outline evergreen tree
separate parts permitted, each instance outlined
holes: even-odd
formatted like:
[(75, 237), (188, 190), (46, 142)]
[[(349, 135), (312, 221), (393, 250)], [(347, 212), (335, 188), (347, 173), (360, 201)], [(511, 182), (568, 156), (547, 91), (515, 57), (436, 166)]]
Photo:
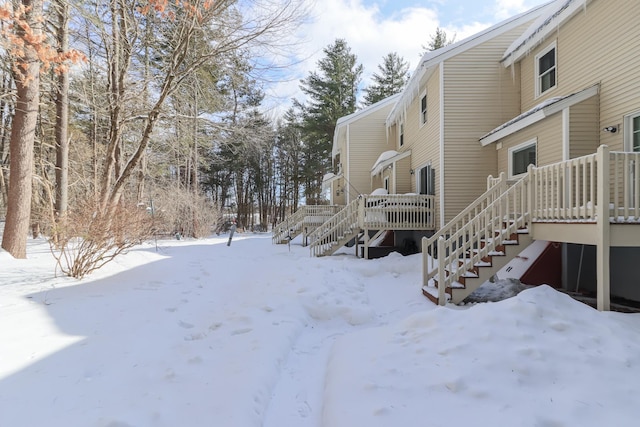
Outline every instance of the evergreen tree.
[(308, 154), (305, 169), (306, 188), (305, 193), (307, 204), (312, 204), (319, 199), (321, 192), (321, 185), (323, 174), (331, 168), (330, 155), (336, 121), (341, 117), (351, 114), (356, 110), (356, 101), (358, 88), (363, 70), (363, 66), (357, 63), (357, 56), (352, 53), (345, 40), (341, 39), (337, 40), (323, 50), (325, 55), (318, 63), (318, 71), (311, 72), (308, 77), (302, 80), (300, 87), (303, 93), (308, 96), (308, 100), (304, 105), (295, 100), (294, 105), (302, 110), (303, 124), (303, 135), (307, 145)]
[(364, 105), (370, 105), (397, 93), (401, 92), (408, 81), (409, 77), (409, 65), (404, 59), (395, 52), (392, 52), (383, 57), (383, 63), (378, 65), (379, 74), (375, 72), (372, 76), (373, 83), (365, 89)]
[(427, 52), (436, 50), (451, 44), (455, 42), (456, 35), (455, 34), (450, 39), (444, 30), (439, 27), (436, 30), (435, 34), (432, 35), (430, 40), (427, 46), (422, 45), (423, 52), (419, 55), (422, 56)]

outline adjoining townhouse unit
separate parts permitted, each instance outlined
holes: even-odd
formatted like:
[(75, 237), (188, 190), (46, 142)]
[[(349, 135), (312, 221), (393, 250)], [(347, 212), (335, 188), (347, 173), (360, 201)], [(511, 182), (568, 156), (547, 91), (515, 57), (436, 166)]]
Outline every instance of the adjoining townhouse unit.
[(302, 205), (296, 212), (274, 227), (273, 239), (274, 243), (285, 243), (303, 233), (303, 245), (317, 238), (313, 232), (346, 206), (362, 198), (362, 196), (371, 194), (374, 189), (370, 173), (371, 166), (382, 153), (389, 149), (388, 141), (384, 125), (386, 118), (399, 96), (394, 95), (339, 119), (335, 127), (332, 150), (332, 160), (334, 171), (325, 175), (323, 181), (323, 189), (329, 192), (330, 205)]
[[(459, 302), (533, 240), (552, 242), (541, 253), (550, 252), (537, 266), (539, 271), (560, 268), (560, 274), (553, 285), (572, 291), (597, 291), (597, 307), (602, 310), (610, 309), (610, 294), (640, 302), (640, 289), (634, 265), (640, 257), (640, 76), (639, 69), (640, 33), (640, 2), (623, 0), (557, 0), (546, 7), (543, 14), (524, 31), (503, 53), (499, 64), (517, 86), (506, 83), (503, 92), (519, 96), (519, 103), (505, 102), (499, 106), (508, 118), (479, 137), (478, 150), (485, 150), (482, 156), (492, 156), (498, 178), (489, 182), (490, 188), (433, 236), (424, 241), (424, 294), (442, 305), (447, 299)], [(438, 257), (438, 266), (433, 266), (427, 253)], [(447, 201), (452, 193), (445, 184)]]
[[(363, 115), (373, 117), (373, 107), (340, 119), (336, 125), (333, 158), (342, 168), (338, 174), (328, 176), (326, 182), (331, 184), (331, 201), (345, 204), (346, 208), (329, 223), (318, 228), (311, 238), (312, 253), (316, 255), (330, 255), (345, 242), (352, 242), (353, 235), (361, 233), (364, 239), (364, 256), (369, 257), (368, 248), (385, 240), (387, 248), (391, 247), (419, 250), (419, 238), (433, 234), (436, 229), (454, 216), (483, 191), (487, 175), (497, 169), (495, 154), (478, 145), (478, 138), (510, 117), (511, 111), (519, 107), (519, 87), (510, 72), (498, 63), (505, 50), (544, 10), (540, 7), (507, 20), (465, 40), (424, 55), (402, 95), (383, 101), (385, 109), (391, 109), (381, 128), (370, 119), (356, 127), (356, 121)], [(360, 199), (361, 208), (355, 205), (355, 190), (366, 182), (371, 189), (382, 188), (386, 196), (370, 196), (368, 200)], [(383, 137), (387, 147), (385, 152), (373, 151), (364, 142), (373, 133)], [(398, 210), (408, 211), (395, 214), (389, 212)], [(336, 226), (337, 221), (349, 225)], [(375, 212), (370, 209), (384, 209)]]
[(384, 124), (387, 116), (400, 95), (393, 95), (347, 116), (340, 118), (336, 123), (334, 134), (332, 150), (332, 161), (335, 173), (326, 175), (322, 186), (330, 190), (330, 204), (345, 205), (356, 199), (363, 194), (370, 194), (374, 189), (370, 174), (371, 166), (382, 153), (391, 149), (384, 128)]
[[(411, 230), (434, 231), (435, 227), (431, 196), (411, 194), (401, 196), (396, 194), (400, 180), (394, 176), (392, 181), (387, 175), (393, 175), (392, 167), (383, 161), (388, 158), (397, 156), (385, 126), (386, 118), (401, 95), (396, 94), (337, 121), (333, 141), (332, 157), (335, 173), (325, 175), (324, 186), (329, 189), (331, 202), (344, 205), (343, 209), (310, 234), (310, 247), (312, 255), (319, 256), (330, 255), (343, 246), (356, 246), (356, 254), (367, 258), (383, 256), (394, 250), (410, 253), (419, 251), (417, 242), (404, 234)], [(387, 174), (381, 179), (376, 179), (371, 174), (372, 167)], [(409, 190), (408, 172), (403, 189)], [(410, 168), (407, 160), (405, 172)]]
[[(436, 225), (442, 226), (456, 215), (486, 189), (486, 177), (497, 169), (495, 153), (478, 145), (479, 138), (511, 117), (512, 112), (519, 107), (520, 98), (519, 85), (509, 69), (505, 69), (500, 63), (504, 50), (543, 12), (544, 7), (537, 8), (502, 22), (464, 40), (425, 54), (400, 98), (386, 120), (387, 131), (393, 141), (397, 156), (386, 160), (383, 165), (391, 165), (390, 175), (380, 174), (379, 170), (372, 171), (381, 179), (398, 180), (408, 180), (409, 187), (402, 191), (436, 196)], [(402, 167), (405, 162), (409, 167)]]

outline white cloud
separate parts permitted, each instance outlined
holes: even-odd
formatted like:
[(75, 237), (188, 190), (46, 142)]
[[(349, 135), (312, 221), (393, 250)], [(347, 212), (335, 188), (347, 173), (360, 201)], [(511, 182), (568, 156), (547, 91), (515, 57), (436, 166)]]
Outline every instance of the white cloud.
[(498, 20), (502, 20), (515, 15), (529, 10), (537, 5), (548, 2), (550, 0), (495, 0), (495, 16)]
[(441, 24), (448, 21), (440, 14), (446, 11), (447, 2), (428, 2), (432, 7), (405, 7), (387, 16), (383, 15), (376, 3), (366, 4), (364, 0), (318, 0), (313, 4), (311, 15), (307, 23), (300, 26), (297, 33), (291, 36), (297, 43), (294, 65), (288, 68), (286, 81), (271, 85), (266, 95), (271, 98), (269, 104), (276, 113), (285, 111), (291, 104), (291, 98), (303, 99), (303, 95), (299, 89), (299, 81), (317, 68), (317, 61), (323, 57), (323, 49), (339, 38), (345, 39), (358, 60), (364, 67), (363, 84), (367, 85), (370, 81), (371, 74), (377, 71), (377, 67), (387, 53), (395, 51), (409, 62), (411, 73), (417, 65), (423, 45), (427, 44), (438, 27), (442, 27), (448, 35), (455, 36), (455, 40), (459, 41), (476, 33), (499, 21), (524, 11), (547, 0), (496, 0), (492, 3), (487, 2), (486, 10), (492, 9), (490, 13), (475, 17), (481, 19), (486, 18), (487, 22), (474, 21), (457, 24)]

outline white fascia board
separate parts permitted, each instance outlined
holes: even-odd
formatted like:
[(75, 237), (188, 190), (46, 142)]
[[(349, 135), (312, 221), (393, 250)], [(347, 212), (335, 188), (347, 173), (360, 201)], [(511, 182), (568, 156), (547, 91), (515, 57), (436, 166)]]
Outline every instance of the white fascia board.
[(514, 123), (480, 140), (481, 144), (483, 147), (499, 140), (523, 129), (545, 118), (544, 110), (542, 109), (530, 115), (525, 118)]
[(503, 128), (480, 139), (481, 144), (483, 147), (521, 130), (545, 118), (562, 111), (565, 109), (584, 101), (599, 93), (599, 83), (574, 94), (565, 97), (556, 102), (542, 108), (534, 113)]
[(533, 49), (544, 41), (551, 33), (556, 32), (568, 21), (580, 11), (585, 9), (587, 5), (592, 0), (557, 0), (543, 5), (546, 9), (540, 17), (517, 39), (508, 48), (503, 55), (502, 63), (506, 68), (517, 62), (529, 53)]
[(395, 94), (351, 114), (346, 116), (340, 117), (336, 122), (336, 126), (334, 130), (332, 153), (332, 158), (336, 156), (339, 151), (338, 146), (338, 142), (341, 131), (346, 129), (349, 124), (383, 108), (396, 101), (400, 96), (400, 94)]
[(503, 21), (460, 41), (436, 50), (427, 52), (424, 54), (402, 93), (402, 97), (394, 107), (388, 116), (386, 122), (386, 126), (389, 127), (397, 122), (399, 116), (420, 92), (420, 84), (427, 80), (439, 65), (441, 63), (482, 44), (535, 18), (542, 13), (543, 8), (548, 5), (544, 4)]

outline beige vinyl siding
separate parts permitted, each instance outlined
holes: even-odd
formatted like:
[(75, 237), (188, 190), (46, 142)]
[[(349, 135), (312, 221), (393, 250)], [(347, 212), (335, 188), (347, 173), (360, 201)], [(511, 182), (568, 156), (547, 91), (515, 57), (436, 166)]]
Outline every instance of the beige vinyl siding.
[(348, 124), (348, 150), (349, 162), (347, 175), (348, 183), (349, 200), (353, 200), (360, 194), (369, 194), (372, 190), (371, 169), (382, 152), (392, 149), (388, 147), (386, 132), (384, 123), (387, 115), (393, 105), (389, 105), (384, 107), (363, 116)]
[[(429, 164), (436, 170), (436, 194), (439, 194), (440, 177), (439, 173), (440, 165), (440, 71), (437, 67), (430, 76), (424, 87), (419, 88), (421, 94), (426, 86), (427, 94), (427, 124), (420, 126), (420, 95), (415, 99), (407, 110), (408, 122), (410, 126), (405, 128), (406, 149), (411, 149), (411, 157), (408, 169), (416, 170)], [(415, 175), (409, 175), (409, 188), (406, 192), (418, 192)], [(435, 224), (439, 224), (439, 213), (437, 213)]]
[(502, 172), (509, 173), (508, 166), (508, 154), (509, 149), (529, 141), (537, 137), (537, 165), (542, 166), (561, 161), (562, 159), (562, 113), (556, 113), (550, 117), (540, 121), (522, 130), (504, 138), (496, 146), (492, 145), (487, 146), (494, 149), (501, 146), (498, 150), (498, 172)]
[(482, 147), (479, 138), (506, 121), (519, 114), (520, 101), (519, 74), (518, 68), (505, 69), (499, 61), (509, 44), (527, 27), (523, 25), (458, 55), (444, 63), (444, 101), (445, 109), (444, 113), (445, 209), (445, 221), (450, 220), (486, 190), (486, 179), (489, 174), (495, 174), (497, 170), (497, 161), (494, 147)]
[(569, 130), (570, 150), (569, 154), (570, 158), (576, 158), (596, 152), (599, 144), (599, 135), (600, 131), (598, 125), (599, 107), (598, 96), (594, 96), (570, 108), (570, 126)]
[[(521, 62), (522, 94), (522, 110), (525, 111), (549, 97), (571, 94), (600, 82), (600, 111), (598, 129), (600, 129), (600, 142), (608, 145), (614, 150), (623, 150), (623, 132), (607, 133), (601, 131), (602, 127), (621, 124), (625, 115), (640, 109), (640, 55), (636, 54), (640, 51), (640, 1), (618, 0), (593, 0), (558, 30), (551, 33), (548, 39), (535, 48)], [(557, 44), (557, 81), (558, 87), (538, 99), (534, 98), (534, 59), (536, 54), (551, 44), (555, 40)]]
[(397, 194), (402, 194), (411, 192), (411, 179), (412, 175), (410, 174), (411, 166), (411, 156), (399, 160), (395, 165), (396, 169), (395, 178), (396, 176), (395, 190)]

